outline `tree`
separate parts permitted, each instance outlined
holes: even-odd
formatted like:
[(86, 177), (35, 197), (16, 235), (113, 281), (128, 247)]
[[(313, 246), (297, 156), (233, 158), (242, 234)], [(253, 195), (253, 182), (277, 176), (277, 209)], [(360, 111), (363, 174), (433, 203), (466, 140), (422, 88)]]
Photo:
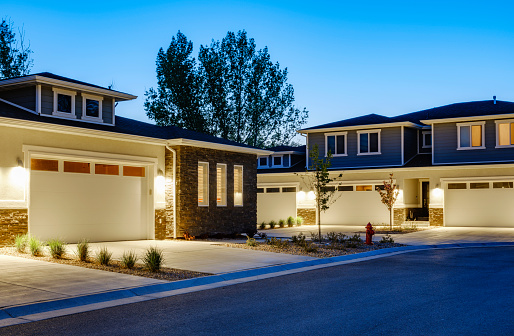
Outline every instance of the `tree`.
[(380, 193), (382, 203), (386, 206), (389, 212), (390, 226), (391, 231), (393, 224), (393, 208), (399, 194), (399, 190), (398, 186), (394, 182), (393, 173), (391, 173), (388, 181), (383, 181), (383, 191), (379, 188), (375, 189)]
[(145, 94), (147, 98), (144, 105), (147, 112), (148, 117), (156, 121), (157, 124), (163, 126), (174, 125), (196, 131), (203, 132), (207, 131), (207, 122), (202, 108), (201, 91), (201, 79), (198, 74), (195, 59), (190, 56), (193, 50), (193, 43), (187, 40), (187, 37), (179, 31), (176, 37), (173, 37), (169, 47), (165, 52), (162, 47), (158, 53), (156, 62), (157, 68), (158, 90), (151, 88)]
[[(204, 132), (230, 140), (258, 147), (270, 147), (283, 144), (289, 144), (296, 134), (296, 130), (306, 123), (308, 112), (305, 108), (301, 110), (294, 106), (294, 90), (292, 85), (287, 83), (287, 68), (282, 70), (279, 64), (272, 62), (267, 47), (257, 50), (254, 39), (248, 37), (244, 30), (236, 33), (228, 32), (221, 42), (213, 40), (210, 46), (200, 46), (198, 57), (199, 65), (190, 56), (193, 46), (179, 31), (181, 38), (191, 48), (178, 55), (171, 53), (164, 58), (159, 51), (157, 66), (159, 90), (150, 89), (147, 93), (147, 100), (145, 104), (148, 116), (159, 124), (171, 124), (197, 131)], [(159, 94), (163, 92), (172, 91), (190, 98), (185, 105), (194, 103), (195, 117), (203, 120), (204, 124), (195, 123), (186, 125), (185, 121), (194, 116), (183, 114), (183, 110), (173, 109), (174, 105), (168, 103), (167, 95)], [(195, 90), (180, 86), (180, 82), (166, 79), (174, 76), (195, 78), (193, 86)], [(187, 61), (187, 75), (180, 75), (183, 71), (180, 62), (173, 61), (179, 56)], [(162, 72), (163, 64), (167, 64), (168, 72)], [(163, 84), (169, 86), (163, 91)]]
[(2, 19), (0, 25), (0, 79), (16, 77), (29, 74), (33, 61), (30, 57), (31, 51), (29, 47), (24, 45), (24, 33), (22, 30), (18, 30), (19, 36), (19, 40), (18, 40), (14, 31), (14, 25), (12, 21), (6, 19)]
[(331, 166), (332, 153), (329, 151), (324, 159), (319, 157), (319, 148), (316, 143), (309, 151), (309, 158), (311, 163), (307, 172), (301, 176), (305, 183), (314, 191), (315, 197), (317, 219), (317, 223), (319, 232), (319, 239), (321, 244), (321, 222), (320, 218), (321, 212), (325, 212), (337, 199), (335, 191), (338, 188), (328, 188), (328, 185), (342, 177), (342, 173), (335, 177), (331, 177), (328, 170)]

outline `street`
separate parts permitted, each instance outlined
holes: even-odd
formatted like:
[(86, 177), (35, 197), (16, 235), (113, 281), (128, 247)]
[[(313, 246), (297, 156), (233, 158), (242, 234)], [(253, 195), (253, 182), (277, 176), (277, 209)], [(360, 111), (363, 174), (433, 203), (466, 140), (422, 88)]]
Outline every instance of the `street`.
[(13, 326), (0, 329), (0, 335), (369, 335), (508, 335), (514, 329), (514, 247), (497, 247), (422, 251), (346, 265), (338, 266), (171, 297)]

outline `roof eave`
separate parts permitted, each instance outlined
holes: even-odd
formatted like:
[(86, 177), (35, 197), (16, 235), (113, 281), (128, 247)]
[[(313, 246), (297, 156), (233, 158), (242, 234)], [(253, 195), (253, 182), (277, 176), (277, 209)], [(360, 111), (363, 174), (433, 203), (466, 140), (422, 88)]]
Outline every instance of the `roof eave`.
[(267, 150), (239, 146), (233, 145), (223, 144), (211, 142), (195, 140), (183, 138), (178, 138), (176, 139), (167, 140), (167, 144), (170, 146), (187, 146), (207, 148), (228, 151), (234, 152), (251, 154), (258, 155), (270, 155), (274, 152)]
[(337, 131), (356, 130), (362, 129), (381, 128), (397, 127), (404, 126), (412, 127), (421, 129), (424, 126), (411, 122), (397, 122), (395, 123), (382, 123), (378, 124), (360, 125), (351, 126), (335, 127), (324, 128), (312, 129), (308, 129), (298, 130), (297, 132), (301, 134), (315, 133), (324, 132), (333, 132)]
[(493, 119), (503, 119), (514, 118), (514, 113), (510, 113), (508, 114), (501, 114), (489, 115), (469, 116), (465, 117), (447, 118), (435, 119), (425, 120), (421, 120), (421, 123), (422, 122), (429, 125), (433, 124), (442, 123), (456, 122), (467, 121), (490, 120)]

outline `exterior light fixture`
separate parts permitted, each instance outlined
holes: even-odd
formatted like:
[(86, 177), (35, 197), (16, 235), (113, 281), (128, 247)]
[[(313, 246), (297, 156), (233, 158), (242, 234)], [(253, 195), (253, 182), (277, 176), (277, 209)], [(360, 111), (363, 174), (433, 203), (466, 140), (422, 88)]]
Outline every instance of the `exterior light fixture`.
[(164, 177), (164, 174), (162, 170), (160, 169), (158, 169), (157, 174), (158, 177)]
[(23, 162), (19, 157), (17, 160), (17, 167), (23, 168)]

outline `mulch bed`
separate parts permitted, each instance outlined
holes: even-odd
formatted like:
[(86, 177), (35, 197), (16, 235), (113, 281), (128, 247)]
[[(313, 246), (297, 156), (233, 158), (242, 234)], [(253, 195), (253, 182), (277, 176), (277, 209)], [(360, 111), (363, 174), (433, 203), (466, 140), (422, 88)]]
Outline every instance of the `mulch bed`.
[(36, 257), (26, 253), (19, 253), (15, 247), (2, 247), (0, 250), (0, 254), (25, 258), (29, 259), (56, 263), (82, 267), (125, 274), (152, 278), (161, 280), (174, 281), (205, 276), (213, 274), (172, 268), (163, 268), (158, 272), (151, 272), (145, 269), (142, 264), (137, 264), (131, 269), (124, 268), (119, 260), (112, 260), (108, 266), (101, 265), (91, 258), (86, 263), (79, 260), (65, 256), (59, 260), (46, 255), (38, 256)]

